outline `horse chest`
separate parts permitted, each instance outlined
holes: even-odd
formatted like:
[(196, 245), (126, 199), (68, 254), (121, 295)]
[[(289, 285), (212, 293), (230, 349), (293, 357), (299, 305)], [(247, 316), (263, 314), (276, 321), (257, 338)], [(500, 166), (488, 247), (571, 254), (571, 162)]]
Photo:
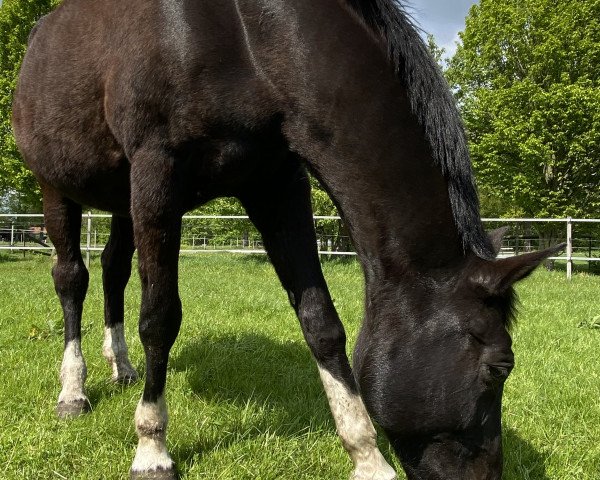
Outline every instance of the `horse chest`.
[(201, 139), (189, 142), (178, 149), (177, 158), (175, 167), (178, 171), (177, 178), (181, 179), (185, 209), (191, 209), (213, 198), (220, 196), (236, 196), (252, 182), (255, 178), (269, 174), (283, 158), (283, 141), (263, 141), (260, 135), (251, 136), (241, 135), (222, 138)]

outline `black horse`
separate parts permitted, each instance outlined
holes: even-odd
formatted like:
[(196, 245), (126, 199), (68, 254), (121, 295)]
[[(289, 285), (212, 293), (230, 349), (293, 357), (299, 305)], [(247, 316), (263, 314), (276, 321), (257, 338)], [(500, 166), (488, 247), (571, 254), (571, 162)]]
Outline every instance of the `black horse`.
[[(14, 100), (13, 124), (20, 151), (42, 186), (46, 227), (59, 256), (51, 274), (64, 311), (65, 345), (58, 410), (59, 417), (74, 416), (90, 408), (84, 389), (86, 369), (80, 346), (82, 307), (89, 279), (78, 247), (82, 204), (113, 212), (111, 238), (102, 256), (106, 330), (104, 353), (112, 366), (114, 380), (128, 382), (138, 377), (128, 360), (123, 334), (123, 292), (129, 277), (134, 246), (138, 250), (142, 297), (139, 331), (146, 355), (146, 383), (135, 417), (139, 442), (131, 473), (133, 478), (174, 479), (176, 470), (165, 446), (167, 415), (164, 393), (169, 351), (179, 331), (182, 314), (178, 291), (178, 255), (182, 213), (218, 196), (237, 196), (263, 236), (269, 256), (296, 312), (305, 338), (316, 360), (341, 440), (355, 464), (354, 479), (390, 480), (396, 476), (379, 451), (367, 410), (386, 432), (410, 479), (499, 479), (501, 475), (501, 401), (503, 384), (514, 364), (508, 327), (514, 303), (512, 284), (526, 276), (556, 249), (495, 261), (502, 234), (489, 238), (483, 231), (463, 128), (448, 88), (401, 5), (394, 0), (67, 0), (41, 21), (31, 35)], [(345, 350), (345, 334), (321, 272), (311, 214), (307, 167), (330, 193), (349, 228), (366, 277), (366, 308), (352, 372)]]

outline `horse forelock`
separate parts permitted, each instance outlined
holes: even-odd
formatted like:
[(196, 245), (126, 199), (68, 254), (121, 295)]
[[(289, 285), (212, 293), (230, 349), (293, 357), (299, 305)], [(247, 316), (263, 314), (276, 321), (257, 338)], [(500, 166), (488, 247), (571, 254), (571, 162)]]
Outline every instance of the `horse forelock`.
[(480, 257), (486, 259), (493, 259), (495, 254), (481, 223), (478, 194), (476, 190), (466, 137), (462, 121), (449, 87), (439, 67), (431, 56), (410, 15), (399, 0), (345, 0), (350, 7), (363, 19), (366, 25), (385, 40), (389, 60), (400, 79), (405, 84), (413, 113), (417, 118), (431, 147), (433, 159), (440, 168), (447, 181), (450, 201), (455, 222), (465, 250), (470, 250)]

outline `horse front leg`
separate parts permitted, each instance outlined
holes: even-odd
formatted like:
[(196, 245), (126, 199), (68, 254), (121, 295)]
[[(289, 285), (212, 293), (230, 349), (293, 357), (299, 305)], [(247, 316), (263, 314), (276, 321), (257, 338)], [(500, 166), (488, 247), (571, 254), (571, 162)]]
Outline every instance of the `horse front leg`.
[(83, 304), (88, 287), (89, 275), (82, 258), (80, 248), (81, 206), (68, 199), (50, 187), (42, 185), (45, 224), (49, 235), (57, 254), (56, 262), (52, 269), (52, 275), (56, 291), (62, 307), (64, 320), (64, 351), (60, 374), (62, 388), (58, 398), (57, 411), (58, 417), (63, 419), (77, 416), (90, 410), (90, 404), (84, 390), (87, 373), (87, 369), (81, 348), (81, 323)]
[(305, 338), (318, 365), (319, 371), (342, 445), (350, 455), (355, 467), (352, 478), (356, 480), (392, 480), (396, 478), (395, 472), (388, 464), (377, 447), (375, 430), (358, 391), (345, 350), (346, 338), (344, 328), (335, 309), (322, 273), (318, 255), (310, 202), (310, 187), (307, 176), (303, 169), (298, 166), (271, 178), (268, 185), (260, 185), (240, 197), (250, 217), (261, 233), (266, 249), (299, 320)]
[(143, 394), (135, 413), (135, 423), (138, 436), (138, 444), (131, 470), (131, 478), (136, 480), (147, 479), (171, 480), (176, 478), (174, 464), (166, 449), (166, 437), (168, 417), (164, 391), (165, 387), (169, 352), (178, 334), (182, 316), (181, 304), (178, 292), (178, 257), (182, 213), (179, 208), (178, 193), (173, 171), (175, 162), (172, 158), (159, 152), (143, 152), (136, 153), (132, 161), (131, 179), (132, 187), (132, 214), (142, 291), (142, 298), (139, 325), (139, 332), (146, 356), (146, 379)]
[(109, 240), (101, 256), (104, 297), (105, 331), (102, 352), (112, 369), (112, 380), (118, 383), (129, 384), (135, 382), (138, 378), (138, 374), (129, 361), (127, 345), (124, 334), (124, 292), (131, 273), (131, 262), (134, 251), (133, 229), (131, 219), (113, 215), (111, 222), (111, 231)]

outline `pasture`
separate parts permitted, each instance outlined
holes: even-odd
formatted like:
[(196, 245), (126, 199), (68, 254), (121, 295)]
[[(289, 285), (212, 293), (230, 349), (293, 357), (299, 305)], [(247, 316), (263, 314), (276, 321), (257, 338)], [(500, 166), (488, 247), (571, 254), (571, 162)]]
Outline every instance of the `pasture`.
[[(338, 441), (315, 365), (302, 338), (297, 321), (269, 263), (262, 257), (207, 255), (180, 259), (180, 289), (184, 313), (182, 329), (171, 354), (167, 396), (170, 412), (168, 444), (183, 479), (345, 479), (351, 472), (351, 462)], [(0, 392), (0, 479), (126, 479), (137, 441), (132, 417), (142, 389), (142, 381), (127, 388), (108, 383), (110, 370), (101, 354), (103, 326), (103, 302), (100, 264), (92, 262), (90, 286), (84, 311), (83, 344), (88, 370), (87, 389), (94, 412), (69, 422), (57, 421), (54, 408), (59, 391), (58, 375), (63, 345), (61, 310), (49, 274), (49, 258), (24, 259), (0, 255), (0, 357), (2, 377)], [(600, 476), (600, 276), (578, 274), (568, 283), (561, 272), (539, 271), (517, 287), (522, 304), (513, 333), (516, 367), (506, 385), (504, 407), (505, 480), (595, 480)], [(362, 316), (362, 278), (356, 261), (325, 261), (323, 268), (352, 347)], [(138, 276), (133, 274), (126, 296), (126, 332), (132, 363), (143, 373), (144, 367), (142, 348), (136, 333), (140, 291)], [(401, 471), (383, 437), (379, 439), (385, 456)]]

